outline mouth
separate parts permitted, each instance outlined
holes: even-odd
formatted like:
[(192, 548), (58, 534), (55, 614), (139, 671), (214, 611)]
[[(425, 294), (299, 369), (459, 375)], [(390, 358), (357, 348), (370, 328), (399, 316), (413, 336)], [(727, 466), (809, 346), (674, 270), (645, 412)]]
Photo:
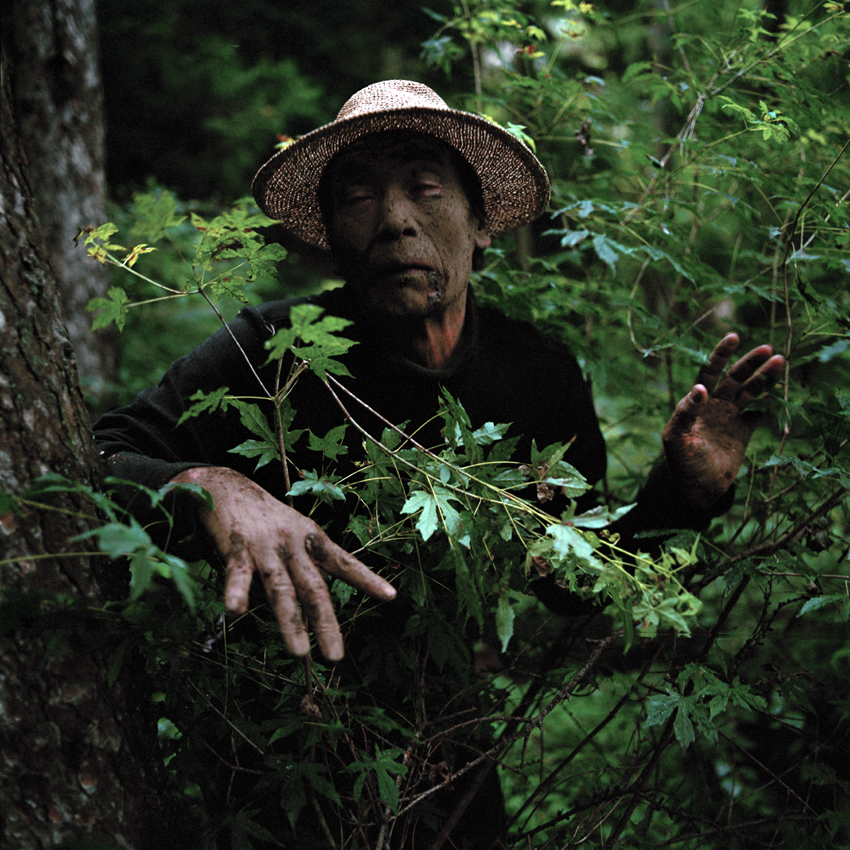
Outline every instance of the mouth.
[(420, 273), (431, 276), (436, 274), (433, 268), (426, 264), (414, 262), (400, 262), (387, 264), (379, 268), (377, 272), (379, 276), (390, 276), (403, 275), (413, 273)]

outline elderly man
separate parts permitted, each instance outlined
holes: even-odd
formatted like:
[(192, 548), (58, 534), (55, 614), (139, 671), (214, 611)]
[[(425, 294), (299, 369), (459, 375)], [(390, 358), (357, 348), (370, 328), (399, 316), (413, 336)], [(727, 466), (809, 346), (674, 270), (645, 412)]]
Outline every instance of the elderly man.
[[(433, 420), (442, 386), (464, 405), (475, 428), (488, 421), (509, 423), (519, 439), (516, 457), (527, 456), (533, 439), (540, 445), (573, 440), (565, 459), (595, 483), (605, 469), (605, 451), (588, 388), (571, 353), (530, 326), (476, 305), (469, 286), (471, 271), (491, 239), (540, 215), (548, 202), (548, 181), (540, 163), (524, 145), (490, 121), (451, 109), (426, 86), (406, 81), (387, 81), (355, 93), (334, 121), (279, 151), (258, 173), (252, 190), (260, 207), (300, 240), (331, 252), (346, 286), (310, 299), (330, 313), (354, 321), (345, 334), (359, 343), (342, 358), (354, 378), (351, 388), (368, 407), (357, 407), (358, 419), (377, 437), (384, 427), (368, 408), (412, 429), (427, 446), (441, 442)], [(305, 613), (322, 654), (331, 662), (343, 658), (343, 641), (323, 574), (337, 577), (379, 600), (391, 601), (397, 593), (391, 585), (337, 545), (314, 522), (283, 502), (286, 488), (279, 468), (252, 469), (253, 463), (228, 451), (249, 437), (234, 413), (203, 415), (175, 427), (194, 392), (227, 386), (234, 395), (255, 396), (274, 384), (275, 365), (266, 365), (265, 341), (287, 324), (292, 302), (277, 302), (243, 310), (232, 325), (174, 364), (158, 386), (141, 394), (132, 405), (102, 418), (97, 427), (99, 446), (112, 474), (156, 487), (170, 481), (200, 484), (214, 497), (212, 511), (199, 504), (181, 507), (186, 538), (211, 540), (226, 564), (225, 605), (233, 612), (245, 612), (254, 572), (259, 574), (287, 645), (295, 655), (306, 655), (311, 647), (301, 611)], [(722, 374), (739, 340), (731, 333), (723, 339), (662, 432), (667, 462), (655, 472), (618, 530), (626, 536), (641, 528), (700, 527), (723, 509), (754, 425), (741, 412), (772, 384), (783, 364), (767, 345), (756, 348)], [(346, 420), (314, 375), (306, 375), (293, 389), (294, 427), (307, 427), (320, 436)], [(349, 428), (349, 464), (357, 460), (361, 438)], [(309, 469), (308, 455), (297, 450), (292, 462)]]

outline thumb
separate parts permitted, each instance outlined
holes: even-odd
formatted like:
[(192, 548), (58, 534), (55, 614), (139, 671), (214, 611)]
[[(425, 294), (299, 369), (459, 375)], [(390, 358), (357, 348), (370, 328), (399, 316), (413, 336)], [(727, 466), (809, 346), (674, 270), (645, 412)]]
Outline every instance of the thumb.
[(663, 436), (665, 440), (688, 431), (701, 413), (708, 398), (708, 392), (705, 386), (701, 384), (696, 384), (685, 397), (680, 400), (667, 424), (664, 429)]

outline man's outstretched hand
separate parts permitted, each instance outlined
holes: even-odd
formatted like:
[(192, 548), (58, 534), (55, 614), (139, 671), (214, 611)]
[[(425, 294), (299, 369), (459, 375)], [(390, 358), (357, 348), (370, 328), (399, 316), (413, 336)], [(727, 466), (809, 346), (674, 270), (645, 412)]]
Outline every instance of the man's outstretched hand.
[(734, 482), (743, 460), (749, 439), (762, 417), (758, 413), (746, 410), (747, 406), (766, 392), (779, 376), (784, 364), (784, 358), (774, 353), (769, 345), (759, 346), (735, 362), (721, 379), (725, 366), (738, 347), (739, 337), (734, 333), (728, 333), (716, 346), (706, 365), (702, 367), (691, 391), (678, 404), (662, 435), (668, 467), (673, 478), (696, 505), (707, 508), (715, 504)]
[(225, 605), (231, 612), (239, 614), (247, 611), (249, 590), (254, 572), (259, 574), (287, 647), (296, 656), (307, 655), (310, 645), (301, 610), (305, 612), (324, 657), (333, 662), (344, 657), (343, 641), (323, 572), (340, 579), (376, 599), (389, 602), (397, 594), (393, 587), (332, 541), (316, 523), (282, 502), (239, 473), (225, 467), (197, 467), (178, 474), (173, 482), (199, 484), (211, 494), (215, 510), (199, 507), (200, 519), (226, 563)]

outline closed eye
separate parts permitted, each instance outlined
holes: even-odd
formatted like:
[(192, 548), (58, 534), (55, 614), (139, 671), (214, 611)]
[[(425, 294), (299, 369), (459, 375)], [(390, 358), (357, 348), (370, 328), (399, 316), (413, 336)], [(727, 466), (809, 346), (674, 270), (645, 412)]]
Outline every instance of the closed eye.
[(355, 208), (363, 206), (373, 200), (375, 196), (373, 192), (363, 189), (352, 189), (343, 194), (342, 202), (344, 206)]
[(414, 184), (412, 188), (412, 193), (420, 197), (437, 197), (442, 196), (443, 188), (441, 183), (433, 181), (421, 181)]

